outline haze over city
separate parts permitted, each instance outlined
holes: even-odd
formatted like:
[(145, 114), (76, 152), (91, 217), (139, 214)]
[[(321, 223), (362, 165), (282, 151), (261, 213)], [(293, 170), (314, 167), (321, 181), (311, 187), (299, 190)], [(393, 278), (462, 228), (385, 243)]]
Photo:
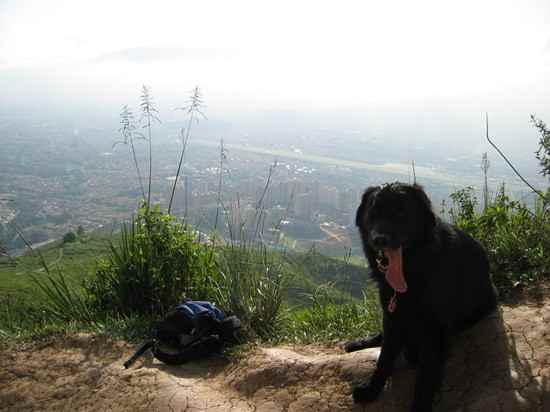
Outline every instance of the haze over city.
[(64, 1), (8, 1), (0, 4), (0, 58), (2, 105), (13, 104), (37, 106), (51, 105), (61, 110), (68, 105), (112, 110), (133, 99), (144, 82), (154, 90), (160, 106), (170, 108), (181, 104), (182, 96), (195, 85), (200, 85), (208, 99), (210, 114), (224, 115), (286, 110), (305, 112), (352, 112), (368, 116), (388, 112), (397, 120), (400, 113), (429, 111), (435, 123), (441, 111), (460, 111), (462, 116), (478, 119), (485, 110), (508, 121), (512, 113), (519, 117), (532, 112), (548, 116), (550, 55), (550, 4), (545, 0), (513, 1), (375, 1), (363, 2), (343, 1), (265, 2), (249, 1), (157, 2), (149, 4), (129, 1), (108, 2)]

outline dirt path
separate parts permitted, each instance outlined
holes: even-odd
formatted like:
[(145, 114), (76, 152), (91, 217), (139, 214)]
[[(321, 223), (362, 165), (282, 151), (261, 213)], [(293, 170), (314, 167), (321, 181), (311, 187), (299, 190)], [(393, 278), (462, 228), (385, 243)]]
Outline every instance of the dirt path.
[[(414, 372), (402, 365), (378, 402), (368, 406), (354, 406), (350, 399), (350, 383), (367, 378), (371, 372), (378, 353), (375, 349), (346, 354), (338, 348), (298, 347), (257, 348), (237, 362), (230, 364), (220, 357), (177, 367), (167, 366), (149, 357), (139, 361), (129, 370), (123, 369), (122, 364), (136, 348), (126, 343), (85, 335), (79, 335), (40, 346), (14, 351), (4, 350), (0, 355), (0, 411), (133, 411), (239, 412), (258, 411), (271, 412), (406, 411), (410, 402)], [(534, 304), (505, 307), (460, 338), (453, 348), (441, 394), (437, 403), (436, 411), (490, 412), (535, 411), (550, 412), (550, 298), (545, 298)]]

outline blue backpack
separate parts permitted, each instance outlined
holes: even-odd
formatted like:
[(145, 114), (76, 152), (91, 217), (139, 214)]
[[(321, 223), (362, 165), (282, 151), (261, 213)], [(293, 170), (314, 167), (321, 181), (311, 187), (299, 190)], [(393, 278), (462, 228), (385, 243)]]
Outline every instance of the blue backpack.
[(189, 300), (179, 305), (166, 315), (164, 319), (158, 323), (153, 334), (153, 339), (142, 345), (136, 352), (124, 365), (127, 369), (144, 353), (150, 348), (154, 357), (167, 364), (176, 365), (202, 358), (219, 351), (225, 346), (230, 345), (237, 342), (237, 333), (241, 327), (239, 319), (234, 316), (226, 316), (224, 312), (208, 301), (193, 301)]

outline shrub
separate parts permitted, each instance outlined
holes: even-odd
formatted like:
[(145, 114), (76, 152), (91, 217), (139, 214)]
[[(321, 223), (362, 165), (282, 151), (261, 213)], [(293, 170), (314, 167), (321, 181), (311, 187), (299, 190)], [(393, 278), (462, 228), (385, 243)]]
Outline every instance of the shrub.
[(483, 213), (476, 213), (477, 200), (471, 188), (462, 189), (452, 194), (453, 206), (449, 212), (452, 222), (482, 242), (488, 252), (493, 280), (495, 284), (502, 292), (506, 293), (516, 286), (539, 280), (550, 275), (550, 217), (544, 204), (539, 204), (534, 213), (521, 203), (510, 199), (502, 186), (494, 200)]
[(63, 237), (63, 243), (71, 243), (76, 241), (77, 239), (77, 237), (75, 233), (71, 231), (68, 231)]
[(190, 226), (177, 222), (173, 216), (161, 213), (159, 206), (152, 208), (142, 207), (130, 224), (123, 224), (119, 244), (110, 243), (110, 256), (105, 260), (100, 261), (94, 278), (86, 284), (86, 289), (95, 307), (100, 310), (113, 312), (117, 314), (135, 314), (152, 315), (163, 314), (185, 298), (198, 299), (206, 299), (213, 294), (213, 289), (219, 277), (213, 249), (197, 241), (195, 233)]

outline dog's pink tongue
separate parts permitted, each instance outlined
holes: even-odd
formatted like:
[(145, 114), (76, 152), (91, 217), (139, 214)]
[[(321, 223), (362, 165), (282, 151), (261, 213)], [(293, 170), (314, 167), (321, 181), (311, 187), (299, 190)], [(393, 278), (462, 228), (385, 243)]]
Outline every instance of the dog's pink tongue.
[(402, 257), (402, 248), (400, 247), (396, 249), (384, 249), (384, 253), (388, 261), (388, 268), (386, 272), (386, 279), (389, 284), (396, 292), (403, 293), (407, 291), (407, 284), (405, 280), (403, 272)]

